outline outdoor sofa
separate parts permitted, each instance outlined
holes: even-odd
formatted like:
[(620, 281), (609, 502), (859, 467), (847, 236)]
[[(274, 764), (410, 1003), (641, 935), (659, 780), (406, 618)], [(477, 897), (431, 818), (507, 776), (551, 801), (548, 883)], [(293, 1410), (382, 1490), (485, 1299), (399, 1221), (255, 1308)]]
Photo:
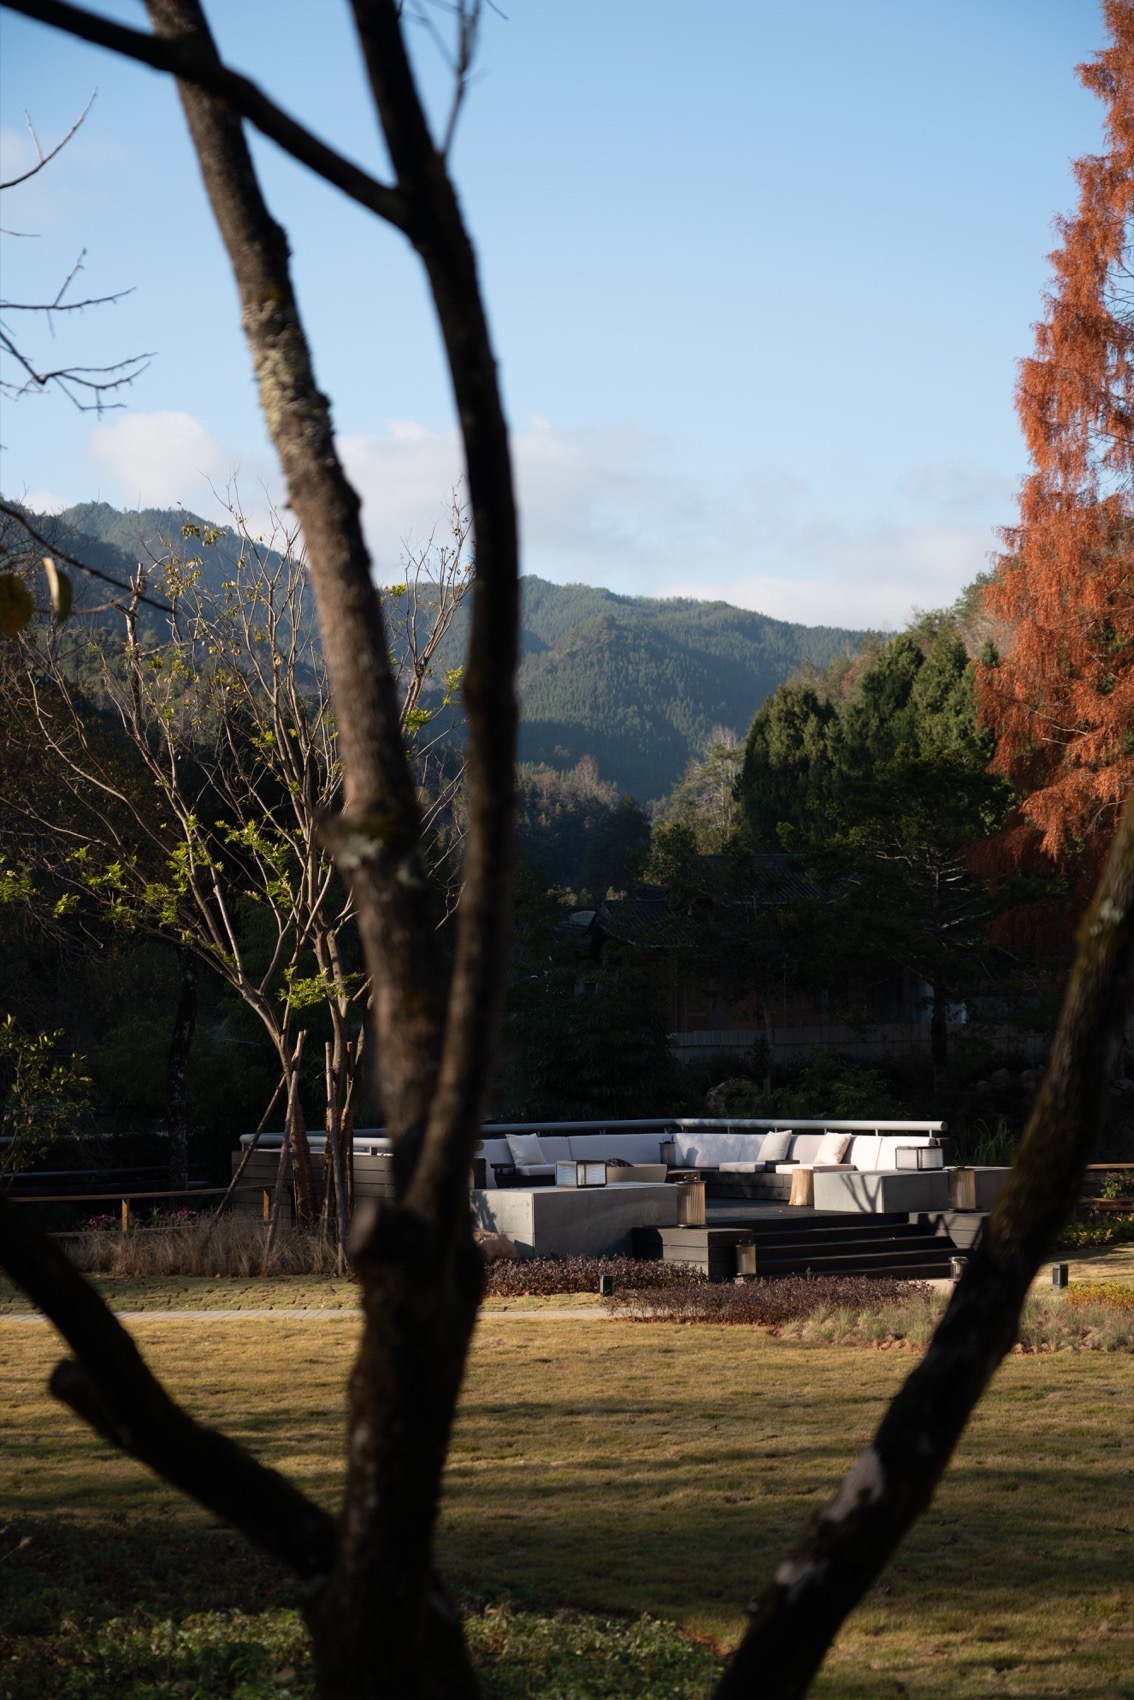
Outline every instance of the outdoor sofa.
[(556, 1164), (567, 1160), (618, 1161), (633, 1165), (664, 1165), (667, 1174), (693, 1170), (706, 1179), (711, 1191), (738, 1196), (788, 1197), (793, 1176), (799, 1171), (898, 1171), (898, 1148), (937, 1146), (943, 1123), (873, 1124), (830, 1120), (821, 1123), (798, 1122), (780, 1127), (722, 1121), (654, 1124), (647, 1129), (555, 1132), (531, 1126), (486, 1129), (478, 1155), (486, 1161), (485, 1185), (554, 1185)]

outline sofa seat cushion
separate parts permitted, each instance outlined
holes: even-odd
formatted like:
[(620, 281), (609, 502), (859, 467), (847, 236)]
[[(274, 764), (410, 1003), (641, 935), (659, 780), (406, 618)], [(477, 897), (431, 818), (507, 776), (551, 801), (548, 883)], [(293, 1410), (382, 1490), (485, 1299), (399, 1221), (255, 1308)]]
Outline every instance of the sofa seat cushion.
[(769, 1166), (764, 1160), (746, 1162), (742, 1161), (722, 1162), (718, 1165), (718, 1173), (749, 1173), (764, 1172)]
[(533, 1178), (533, 1177), (554, 1176), (556, 1166), (552, 1163), (533, 1163), (531, 1164), (516, 1164), (517, 1172), (526, 1177)]
[(854, 1165), (849, 1163), (827, 1164), (813, 1162), (793, 1163), (776, 1165), (776, 1173), (794, 1174), (801, 1171), (824, 1172), (833, 1172), (854, 1169)]

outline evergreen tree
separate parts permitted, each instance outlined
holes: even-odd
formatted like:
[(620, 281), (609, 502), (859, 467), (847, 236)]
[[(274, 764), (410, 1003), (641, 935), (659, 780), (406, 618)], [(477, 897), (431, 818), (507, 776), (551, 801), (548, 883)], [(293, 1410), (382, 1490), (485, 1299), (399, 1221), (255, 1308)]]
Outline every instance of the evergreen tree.
[(814, 965), (828, 985), (865, 968), (904, 967), (932, 984), (933, 1055), (937, 1063), (946, 1060), (949, 1005), (978, 979), (991, 904), (966, 863), (967, 846), (1000, 825), (1011, 795), (1003, 780), (989, 775), (990, 735), (977, 728), (971, 664), (955, 631), (928, 627), (894, 638), (860, 673), (854, 695), (842, 710), (808, 686), (786, 686), (760, 711), (750, 734), (739, 792), (754, 845), (792, 850), (831, 893), (829, 901), (798, 903), (782, 918), (798, 959)]

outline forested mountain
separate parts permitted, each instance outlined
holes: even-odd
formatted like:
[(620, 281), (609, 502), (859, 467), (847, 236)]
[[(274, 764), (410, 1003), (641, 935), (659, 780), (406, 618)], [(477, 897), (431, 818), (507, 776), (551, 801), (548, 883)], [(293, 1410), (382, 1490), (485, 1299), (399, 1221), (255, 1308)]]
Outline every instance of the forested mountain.
[[(632, 597), (582, 585), (559, 586), (529, 575), (523, 582), (520, 757), (525, 761), (570, 770), (585, 756), (595, 757), (601, 776), (644, 801), (665, 795), (679, 779), (690, 757), (701, 752), (714, 726), (725, 725), (742, 734), (766, 696), (807, 662), (822, 670), (833, 658), (859, 650), (866, 633), (831, 627), (810, 627), (776, 620), (720, 602)], [(162, 554), (164, 545), (179, 543), (185, 523), (205, 524), (184, 510), (118, 511), (104, 503), (85, 503), (35, 523), (64, 550), (118, 577), (128, 577), (139, 561)], [(234, 532), (225, 530), (207, 549), (197, 537), (185, 542), (184, 552), (201, 555), (206, 580), (226, 577), (240, 544)], [(456, 665), (464, 644), (464, 623), (457, 619), (442, 664)]]
[(526, 578), (524, 622), (526, 650), (520, 676), (523, 717), (520, 746), (523, 759), (570, 767), (586, 753), (596, 756), (601, 773), (643, 801), (665, 795), (679, 779), (690, 757), (701, 753), (714, 726), (723, 725), (742, 733), (767, 695), (807, 661), (821, 668), (836, 656), (860, 648), (866, 634), (830, 628), (810, 628), (778, 621), (721, 603), (633, 598), (575, 586), (561, 587)]

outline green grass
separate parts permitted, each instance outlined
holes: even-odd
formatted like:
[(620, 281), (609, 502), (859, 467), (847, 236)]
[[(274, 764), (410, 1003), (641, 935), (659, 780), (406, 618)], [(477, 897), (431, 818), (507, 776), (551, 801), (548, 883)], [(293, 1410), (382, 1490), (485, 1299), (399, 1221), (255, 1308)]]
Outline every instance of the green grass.
[[(742, 1631), (745, 1607), (870, 1433), (911, 1362), (908, 1355), (788, 1344), (755, 1329), (526, 1320), (485, 1315), (479, 1327), (448, 1474), (441, 1538), (442, 1563), (470, 1607), (470, 1635), (490, 1695), (683, 1697), (704, 1694), (716, 1658)], [(1134, 1366), (1125, 1355), (1062, 1353), (1011, 1358), (998, 1374), (935, 1504), (842, 1633), (814, 1692), (843, 1700), (905, 1692), (916, 1700), (972, 1700), (994, 1693), (1134, 1697), (1134, 1628), (1128, 1578), (1134, 1510)], [(0, 1325), (0, 1495), (9, 1510), (0, 1540), (0, 1700), (75, 1694), (98, 1700), (309, 1694), (311, 1678), (289, 1579), (135, 1465), (110, 1451), (43, 1391), (60, 1347), (46, 1324)], [(331, 1506), (341, 1479), (342, 1396), (355, 1330), (332, 1321), (178, 1322), (155, 1315), (131, 1325), (148, 1357), (201, 1419), (225, 1426)]]

